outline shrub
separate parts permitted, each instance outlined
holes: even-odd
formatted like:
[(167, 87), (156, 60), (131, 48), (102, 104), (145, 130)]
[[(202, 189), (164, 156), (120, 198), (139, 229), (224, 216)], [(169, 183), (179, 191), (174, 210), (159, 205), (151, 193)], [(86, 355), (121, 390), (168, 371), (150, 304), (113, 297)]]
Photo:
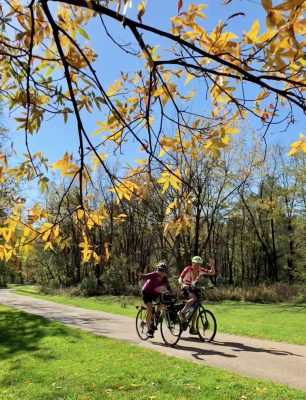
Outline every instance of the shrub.
[(205, 300), (216, 301), (232, 300), (235, 301), (246, 301), (262, 303), (276, 303), (287, 302), (302, 303), (306, 302), (306, 287), (301, 285), (293, 285), (276, 283), (269, 285), (261, 284), (257, 286), (252, 286), (238, 287), (234, 286), (226, 287), (224, 286), (216, 287), (212, 290), (207, 289), (204, 293), (203, 296)]
[(126, 294), (128, 286), (127, 279), (127, 264), (126, 260), (120, 257), (115, 257), (112, 259), (112, 263), (105, 267), (101, 278), (102, 284), (103, 293), (107, 294), (116, 295), (121, 295)]
[(84, 296), (88, 297), (97, 295), (99, 294), (99, 290), (96, 279), (92, 276), (86, 276), (82, 281), (80, 285), (80, 293)]

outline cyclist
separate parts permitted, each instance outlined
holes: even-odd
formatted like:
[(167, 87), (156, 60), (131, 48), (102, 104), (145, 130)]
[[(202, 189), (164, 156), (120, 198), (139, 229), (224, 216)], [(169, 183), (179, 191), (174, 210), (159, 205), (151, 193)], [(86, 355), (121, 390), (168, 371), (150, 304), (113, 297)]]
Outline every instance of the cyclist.
[[(149, 336), (153, 337), (154, 331), (152, 327), (152, 301), (158, 301), (160, 296), (161, 292), (165, 291), (165, 287), (168, 291), (172, 292), (167, 276), (168, 268), (167, 264), (162, 261), (156, 264), (156, 271), (149, 273), (140, 275), (139, 278), (144, 280), (144, 284), (142, 288), (142, 297), (147, 309), (146, 323), (148, 328), (147, 332)], [(157, 308), (157, 312), (160, 313), (163, 305), (159, 303)]]
[[(203, 268), (203, 261), (202, 257), (198, 256), (194, 256), (191, 261), (192, 261), (192, 265), (184, 268), (180, 275), (179, 280), (184, 297), (188, 300), (183, 309), (179, 312), (179, 316), (182, 322), (186, 322), (186, 312), (196, 301), (198, 297), (198, 293), (195, 285), (199, 280), (200, 276), (205, 275), (215, 275), (215, 265), (214, 258), (211, 257), (209, 260), (209, 269)], [(191, 326), (189, 332), (191, 334), (197, 334), (197, 330), (195, 329), (196, 313), (191, 322)]]

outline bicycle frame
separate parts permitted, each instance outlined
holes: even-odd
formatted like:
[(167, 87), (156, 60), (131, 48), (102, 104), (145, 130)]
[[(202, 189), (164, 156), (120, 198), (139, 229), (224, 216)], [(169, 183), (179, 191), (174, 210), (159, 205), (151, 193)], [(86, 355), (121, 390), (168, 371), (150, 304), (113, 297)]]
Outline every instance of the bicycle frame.
[[(190, 315), (187, 315), (186, 322), (183, 322), (182, 325), (183, 331), (186, 330), (192, 320), (192, 319), (196, 317), (196, 327), (197, 333), (201, 340), (202, 341), (207, 341), (209, 342), (213, 340), (216, 334), (217, 330), (217, 324), (216, 319), (212, 312), (203, 306), (200, 294), (200, 292), (194, 304), (190, 307), (194, 307)], [(201, 292), (205, 289), (200, 289)]]
[[(151, 329), (154, 331), (158, 330), (160, 325), (160, 331), (162, 338), (167, 345), (173, 346), (177, 343), (180, 338), (180, 335), (182, 331), (181, 324), (180, 320), (174, 307), (175, 302), (170, 299), (162, 299), (158, 302), (152, 302), (152, 312)], [(139, 309), (136, 318), (136, 330), (139, 337), (143, 340), (147, 340), (150, 338), (154, 337), (154, 335), (148, 335), (147, 330), (146, 315), (147, 317), (147, 306), (143, 304), (139, 307), (135, 307)], [(157, 317), (157, 310), (160, 305), (160, 313)], [(144, 314), (142, 315), (143, 310)]]
[[(198, 298), (195, 303), (194, 303), (189, 307), (194, 307), (194, 308), (191, 314), (187, 317), (186, 322), (187, 326), (188, 326), (190, 322), (191, 322), (194, 316), (202, 305), (201, 306), (201, 302)], [(187, 312), (189, 310), (188, 308)]]
[[(186, 321), (187, 325), (187, 327), (192, 320), (195, 314), (199, 311), (205, 311), (205, 307), (202, 305), (202, 301), (199, 294), (199, 296), (198, 295), (197, 300), (188, 308), (192, 307), (194, 307), (194, 308), (191, 314), (188, 316)], [(186, 310), (188, 311), (190, 309)]]

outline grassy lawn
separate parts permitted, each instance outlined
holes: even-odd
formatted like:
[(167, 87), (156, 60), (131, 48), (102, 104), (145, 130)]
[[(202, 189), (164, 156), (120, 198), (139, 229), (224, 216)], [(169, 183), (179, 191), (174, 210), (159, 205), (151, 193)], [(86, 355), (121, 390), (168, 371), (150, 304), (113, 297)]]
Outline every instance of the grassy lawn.
[[(215, 304), (207, 304), (207, 308), (214, 312), (217, 319), (218, 327), (219, 332), (231, 333), (235, 334), (298, 344), (306, 344), (306, 304), (267, 304), (243, 303), (226, 301)], [(90, 298), (44, 295), (38, 294), (37, 288), (24, 286), (26, 287), (16, 287), (14, 293), (18, 294), (31, 296), (64, 304), (95, 310), (99, 310), (134, 317), (136, 314), (135, 305), (140, 303), (140, 299), (134, 298), (127, 298), (111, 296), (91, 297)]]
[(255, 379), (247, 378), (215, 368), (202, 366), (186, 361), (167, 356), (132, 345), (82, 332), (45, 319), (0, 306), (0, 400), (102, 400), (106, 399), (149, 400), (165, 400), (169, 399), (188, 400), (197, 399), (214, 400), (306, 400), (306, 392), (289, 388), (285, 386)]

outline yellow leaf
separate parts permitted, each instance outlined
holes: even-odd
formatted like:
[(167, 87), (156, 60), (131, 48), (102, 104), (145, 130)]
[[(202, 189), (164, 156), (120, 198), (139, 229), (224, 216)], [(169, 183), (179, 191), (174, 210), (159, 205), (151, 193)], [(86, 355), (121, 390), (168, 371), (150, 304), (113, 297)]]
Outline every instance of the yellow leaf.
[(13, 229), (7, 228), (3, 228), (2, 231), (2, 235), (6, 242), (9, 242), (12, 236), (13, 231), (11, 230)]
[(109, 243), (105, 242), (104, 244), (105, 254), (105, 258), (106, 262), (108, 259), (109, 261), (110, 255)]
[(195, 77), (194, 75), (189, 73), (190, 72), (186, 72), (186, 79), (184, 84), (186, 85)]
[(258, 20), (256, 18), (255, 20), (250, 31), (247, 33), (245, 33), (245, 42), (250, 44), (252, 43), (253, 45), (256, 41), (257, 36), (259, 31), (260, 25)]
[(100, 256), (95, 252), (93, 252), (93, 261), (94, 265), (99, 265), (101, 262), (101, 256)]
[(262, 5), (266, 12), (268, 13), (272, 7), (272, 0), (261, 0)]
[(77, 219), (81, 220), (79, 219), (82, 219), (85, 213), (84, 209), (79, 209), (76, 211)]
[(51, 242), (52, 241), (49, 241), (45, 244), (44, 249), (44, 250), (51, 249), (49, 250), (53, 250), (53, 246)]
[(171, 20), (173, 23), (182, 24), (184, 23), (183, 19), (180, 17), (175, 17), (171, 18)]
[(160, 87), (156, 89), (156, 90), (152, 92), (152, 96), (157, 97), (163, 94), (164, 93), (164, 89), (163, 86), (160, 86)]
[(163, 186), (162, 192), (164, 193), (168, 188), (171, 185), (173, 188), (178, 189), (181, 182), (180, 178), (180, 174), (178, 170), (178, 168), (176, 171), (172, 172), (168, 171), (161, 173), (161, 178), (158, 179), (157, 182), (164, 185)]
[(225, 135), (222, 137), (221, 138), (222, 143), (227, 144), (228, 144), (228, 137), (229, 136)]
[(8, 262), (12, 256), (13, 252), (13, 250), (9, 250), (8, 252), (7, 250), (5, 257), (5, 261)]
[(140, 4), (138, 6), (138, 12), (137, 16), (138, 20), (142, 23), (142, 16), (144, 15), (145, 11), (146, 0), (142, 0)]
[(170, 214), (172, 209), (175, 208), (177, 208), (177, 200), (174, 200), (174, 201), (170, 203), (166, 209), (165, 213), (166, 215)]
[(301, 152), (306, 153), (306, 138), (303, 134), (299, 134), (300, 141), (297, 141), (291, 144), (291, 149), (288, 154), (290, 156), (296, 153), (297, 152)]
[(178, 218), (176, 222), (175, 223), (176, 229), (175, 236), (177, 236), (179, 235), (181, 231), (185, 231), (189, 225), (190, 223), (188, 216), (185, 214)]
[(277, 34), (277, 31), (272, 29), (269, 29), (257, 38), (257, 43), (261, 43), (266, 41), (270, 39)]
[(57, 238), (58, 237), (60, 232), (59, 231), (59, 225), (55, 225), (57, 226), (53, 229), (53, 234), (54, 238)]
[(23, 236), (27, 236), (31, 233), (31, 229), (29, 227), (25, 227), (23, 232)]
[(77, 25), (76, 28), (77, 30), (85, 39), (90, 40), (90, 38), (88, 34), (86, 32), (81, 26)]
[(241, 129), (233, 128), (226, 128), (226, 133), (229, 134), (235, 134), (241, 131), (239, 130)]
[(140, 159), (136, 159), (135, 161), (140, 165), (146, 165), (148, 162), (148, 158), (146, 158), (142, 160)]

